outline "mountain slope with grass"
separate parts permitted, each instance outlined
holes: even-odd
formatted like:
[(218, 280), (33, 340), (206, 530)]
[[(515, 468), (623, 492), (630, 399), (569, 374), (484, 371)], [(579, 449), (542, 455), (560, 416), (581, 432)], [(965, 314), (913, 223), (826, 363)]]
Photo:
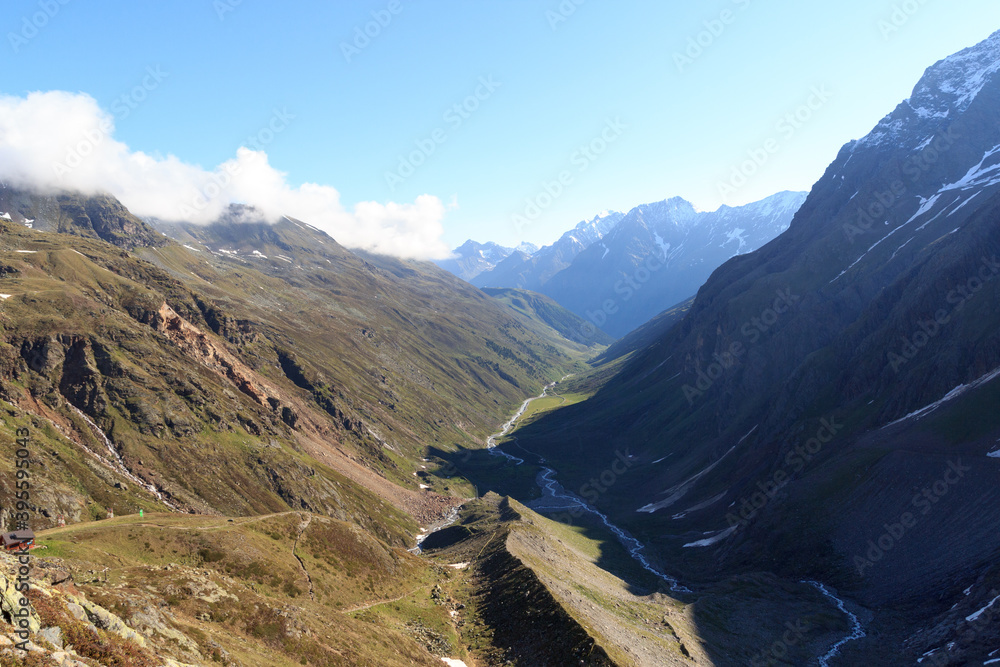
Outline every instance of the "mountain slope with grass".
[[(6, 530), (25, 520), (40, 534), (35, 573), (41, 584), (33, 595), (38, 646), (61, 661), (63, 643), (75, 647), (69, 657), (122, 665), (177, 664), (441, 664), (440, 658), (467, 658), (453, 617), (438, 601), (433, 587), (448, 586), (447, 573), (406, 552), (421, 527), (433, 524), (472, 493), (472, 486), (429, 454), (479, 447), (526, 395), (583, 364), (595, 350), (572, 342), (533, 314), (521, 314), (432, 265), (349, 251), (315, 228), (291, 219), (272, 226), (255, 220), (252, 210), (237, 210), (214, 226), (161, 225), (156, 230), (107, 197), (45, 196), (7, 189), (3, 192), (14, 213), (0, 221), (0, 518)], [(27, 447), (31, 489), (24, 514), (15, 513), (20, 449)], [(62, 223), (70, 211), (82, 211), (74, 224)], [(374, 612), (389, 599), (394, 609)]]
[(612, 338), (578, 316), (564, 308), (548, 297), (527, 290), (503, 288), (483, 288), (484, 292), (525, 316), (539, 321), (555, 330), (563, 337), (583, 344), (606, 345), (613, 342)]
[[(672, 591), (636, 564), (617, 542), (596, 524), (583, 520), (573, 525), (547, 519), (514, 500), (490, 494), (465, 506), (458, 523), (426, 541), (428, 558), (441, 563), (459, 563), (469, 574), (469, 598), (476, 608), (468, 622), (490, 627), (489, 641), (481, 644), (480, 654), (493, 659), (489, 664), (599, 665), (629, 667), (652, 665), (713, 665), (734, 667), (772, 658), (771, 648), (791, 636), (795, 639), (782, 645), (787, 663), (804, 664), (842, 636), (845, 627), (842, 615), (810, 587), (762, 576), (734, 578), (695, 594)], [(800, 619), (795, 635), (790, 635), (784, 619), (789, 613)]]
[[(52, 475), (41, 525), (53, 525), (58, 514), (75, 521), (156, 506), (207, 513), (250, 514), (300, 508), (357, 522), (399, 545), (414, 533), (414, 519), (427, 523), (467, 491), (444, 478), (424, 489), (415, 476), (427, 447), (478, 446), (521, 398), (576, 365), (590, 352), (534, 321), (522, 317), (432, 265), (348, 252), (323, 233), (291, 220), (275, 226), (251, 223), (189, 229), (208, 245), (200, 245), (190, 234), (175, 244), (136, 219), (142, 237), (160, 241), (124, 249), (99, 238), (29, 229), (22, 220), (0, 221), (2, 363), (0, 395), (8, 408), (5, 452), (12, 453), (14, 424), (27, 424), (47, 446), (40, 456), (53, 457), (39, 474)], [(9, 495), (12, 481), (5, 477), (0, 484)]]
[[(434, 590), (450, 586), (448, 571), (377, 539), (351, 524), (307, 513), (291, 512), (234, 519), (159, 513), (54, 529), (40, 534), (31, 569), (32, 647), (37, 664), (62, 664), (41, 658), (88, 660), (85, 664), (122, 666), (187, 665), (441, 665), (441, 657), (467, 658), (453, 615), (433, 597)], [(11, 582), (11, 556), (2, 555), (0, 577)], [(377, 622), (366, 610), (387, 608)], [(0, 661), (8, 659), (0, 646)]]

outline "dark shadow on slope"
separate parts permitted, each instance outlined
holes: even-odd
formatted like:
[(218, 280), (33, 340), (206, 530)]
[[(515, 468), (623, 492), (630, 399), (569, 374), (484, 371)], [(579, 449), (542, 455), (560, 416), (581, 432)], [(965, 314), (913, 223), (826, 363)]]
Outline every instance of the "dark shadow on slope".
[[(443, 465), (430, 473), (445, 478), (456, 476), (463, 477), (476, 486), (481, 497), (491, 491), (501, 496), (510, 496), (529, 507), (543, 496), (535, 479), (543, 469), (531, 462), (528, 454), (506, 444), (505, 448), (528, 459), (520, 466), (504, 457), (492, 454), (485, 450), (459, 450), (453, 453), (431, 447), (427, 457), (432, 461), (442, 461)], [(643, 570), (599, 520), (585, 513), (551, 512), (538, 512), (548, 518), (574, 527), (586, 538), (603, 543), (601, 556), (597, 562), (598, 566), (623, 579), (634, 593), (643, 595), (655, 593), (661, 588), (661, 581), (649, 573)], [(456, 526), (456, 530), (447, 529), (427, 539), (436, 539), (445, 544), (461, 539), (461, 532)]]

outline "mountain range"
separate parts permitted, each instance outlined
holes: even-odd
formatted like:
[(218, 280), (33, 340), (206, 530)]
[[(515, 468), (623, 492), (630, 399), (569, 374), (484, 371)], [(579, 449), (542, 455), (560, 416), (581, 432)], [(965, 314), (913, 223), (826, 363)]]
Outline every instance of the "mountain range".
[(485, 271), (491, 270), (506, 258), (515, 253), (530, 255), (538, 250), (537, 246), (527, 243), (521, 243), (516, 248), (506, 247), (493, 242), (479, 243), (470, 239), (455, 250), (452, 258), (437, 261), (438, 266), (447, 270), (466, 281), (470, 281)]
[(1000, 660), (1000, 419), (1000, 32), (930, 67), (907, 98), (861, 139), (845, 145), (809, 193), (781, 193), (756, 204), (704, 213), (678, 198), (595, 217), (539, 251), (466, 243), (449, 270), (348, 248), (301, 219), (267, 222), (252, 208), (236, 206), (211, 226), (142, 220), (112, 197), (0, 185), (0, 510), (4, 538), (18, 525), (38, 532), (29, 566), (0, 552), (0, 664), (124, 665), (593, 665), (979, 665)]
[(807, 193), (784, 192), (741, 208), (724, 206), (712, 213), (700, 212), (681, 197), (634, 208), (626, 214), (611, 211), (584, 222), (562, 236), (557, 242), (533, 253), (513, 252), (492, 268), (477, 274), (469, 280), (478, 287), (527, 289), (546, 295), (587, 321), (588, 326), (576, 335), (586, 342), (597, 328), (615, 337), (623, 336), (658, 314), (694, 295), (714, 269), (731, 257), (755, 250), (786, 230)]
[(479, 287), (525, 289), (538, 292), (549, 279), (570, 265), (577, 256), (592, 245), (598, 242), (620, 222), (625, 215), (614, 211), (606, 211), (587, 221), (580, 222), (571, 230), (563, 234), (557, 241), (534, 252), (518, 252), (512, 253), (494, 267), (473, 277), (470, 282)]
[(805, 198), (805, 193), (783, 192), (756, 203), (736, 208), (723, 207), (712, 213), (699, 212), (688, 202), (679, 198), (637, 207), (631, 211), (601, 240), (580, 253), (571, 264), (541, 286), (540, 291), (615, 337), (623, 336), (663, 311), (693, 296), (716, 268), (735, 255), (748, 253), (764, 245), (786, 229)]

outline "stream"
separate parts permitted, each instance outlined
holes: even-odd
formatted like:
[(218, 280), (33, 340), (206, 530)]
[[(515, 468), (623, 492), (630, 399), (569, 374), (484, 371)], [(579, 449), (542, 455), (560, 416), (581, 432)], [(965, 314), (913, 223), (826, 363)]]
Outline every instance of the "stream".
[(71, 404), (71, 409), (87, 423), (94, 435), (100, 439), (108, 451), (110, 458), (106, 458), (91, 450), (81, 443), (85, 450), (89, 452), (110, 468), (121, 474), (136, 484), (146, 489), (168, 508), (174, 511), (180, 511), (177, 507), (166, 499), (156, 486), (141, 479), (130, 471), (119, 453), (103, 430), (86, 414)]
[[(654, 566), (644, 554), (645, 546), (636, 538), (612, 522), (607, 516), (575, 494), (566, 490), (555, 478), (557, 472), (553, 468), (545, 466), (546, 460), (518, 445), (521, 450), (538, 458), (542, 470), (535, 479), (543, 494), (542, 498), (532, 501), (529, 506), (538, 512), (575, 511), (587, 513), (596, 517), (612, 532), (634, 560), (644, 569), (669, 585), (672, 592), (693, 592)], [(803, 581), (802, 583), (813, 587), (834, 604), (849, 620), (851, 627), (850, 633), (835, 643), (818, 661), (819, 667), (829, 667), (831, 660), (838, 656), (842, 647), (849, 642), (864, 638), (866, 634), (858, 617), (846, 608), (846, 603), (835, 595), (822, 583), (814, 581)], [(519, 467), (526, 461), (499, 448), (497, 441), (510, 433), (533, 401), (548, 397), (558, 381), (546, 385), (539, 396), (525, 400), (510, 420), (503, 424), (500, 431), (488, 437), (486, 442), (490, 455), (504, 457)], [(409, 551), (420, 555), (422, 542), (432, 534), (454, 524), (458, 518), (461, 506), (453, 509), (446, 517), (416, 538), (417, 545)], [(569, 376), (564, 376), (560, 382), (566, 380)]]
[(839, 653), (842, 646), (852, 641), (866, 637), (866, 634), (860, 621), (856, 615), (846, 609), (846, 603), (834, 595), (821, 583), (814, 581), (803, 581), (803, 583), (813, 586), (836, 605), (840, 611), (846, 615), (850, 621), (851, 627), (851, 633), (833, 645), (826, 654), (819, 658), (819, 667), (829, 667), (830, 661)]
[[(668, 584), (671, 591), (688, 593), (692, 591), (655, 567), (644, 554), (645, 546), (637, 539), (615, 524), (604, 514), (578, 496), (566, 490), (555, 478), (557, 473), (553, 468), (545, 466), (546, 460), (536, 454), (542, 469), (535, 481), (543, 492), (543, 497), (530, 503), (530, 507), (536, 511), (581, 511), (597, 517), (617, 538), (633, 558), (647, 571)], [(858, 617), (846, 608), (846, 603), (835, 595), (822, 583), (814, 581), (801, 582), (816, 588), (850, 620), (851, 632), (835, 643), (818, 661), (819, 667), (830, 667), (830, 661), (839, 655), (841, 648), (849, 642), (864, 638), (866, 634)], [(553, 382), (545, 387), (540, 395), (526, 400), (510, 420), (503, 425), (501, 431), (487, 438), (487, 445), (491, 454), (504, 457), (518, 465), (524, 464), (524, 460), (500, 449), (496, 442), (512, 431), (529, 406), (533, 401), (548, 397), (550, 391), (559, 383)], [(533, 454), (517, 444), (525, 453)]]
[[(536, 482), (542, 491), (544, 497), (529, 504), (535, 511), (570, 511), (575, 510), (596, 516), (613, 533), (635, 561), (644, 569), (669, 585), (672, 592), (692, 592), (676, 580), (655, 567), (643, 553), (646, 546), (626, 531), (611, 522), (607, 515), (601, 512), (578, 496), (567, 491), (554, 478), (557, 473), (554, 469), (542, 465), (542, 472), (536, 477)], [(532, 402), (549, 396), (549, 391), (559, 383), (553, 382), (546, 386), (539, 396), (527, 399), (510, 420), (503, 425), (501, 431), (489, 437), (486, 444), (491, 454), (504, 457), (518, 465), (522, 465), (524, 460), (500, 449), (497, 444), (497, 440), (507, 435), (514, 427)], [(546, 500), (551, 500), (552, 504), (538, 504)], [(539, 457), (539, 464), (544, 464), (546, 459)], [(560, 382), (570, 377), (565, 375)]]

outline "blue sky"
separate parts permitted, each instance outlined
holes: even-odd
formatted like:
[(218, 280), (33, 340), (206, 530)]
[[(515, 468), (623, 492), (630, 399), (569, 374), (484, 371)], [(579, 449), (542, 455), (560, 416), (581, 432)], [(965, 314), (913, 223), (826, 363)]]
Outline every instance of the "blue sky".
[[(926, 67), (1000, 29), (1000, 4), (993, 0), (842, 0), (836, 3), (764, 2), (757, 0), (717, 0), (695, 3), (588, 0), (383, 0), (350, 2), (234, 0), (5, 0), (0, 11), (6, 36), (0, 48), (0, 95), (23, 97), (33, 90), (84, 93), (115, 118), (114, 139), (133, 150), (215, 170), (281, 115), (281, 130), (261, 143), (271, 167), (285, 173), (292, 188), (310, 182), (333, 187), (348, 210), (360, 202), (379, 203), (376, 221), (392, 216), (391, 202), (411, 204), (425, 194), (439, 199), (444, 208), (424, 207), (442, 224), (444, 241), (452, 247), (467, 239), (547, 243), (585, 217), (679, 195), (706, 210), (753, 201), (785, 189), (808, 189), (847, 141), (864, 135), (910, 91)], [(777, 148), (746, 182), (723, 194), (719, 189), (751, 152), (759, 152), (772, 138)], [(136, 96), (151, 68), (159, 68), (162, 78)], [(400, 172), (400, 157), (420, 165)], [(799, 112), (799, 121), (778, 125), (786, 115)], [(365, 26), (374, 37), (354, 42)], [(701, 52), (686, 50), (700, 38)], [(45, 23), (33, 32), (24, 22)]]

